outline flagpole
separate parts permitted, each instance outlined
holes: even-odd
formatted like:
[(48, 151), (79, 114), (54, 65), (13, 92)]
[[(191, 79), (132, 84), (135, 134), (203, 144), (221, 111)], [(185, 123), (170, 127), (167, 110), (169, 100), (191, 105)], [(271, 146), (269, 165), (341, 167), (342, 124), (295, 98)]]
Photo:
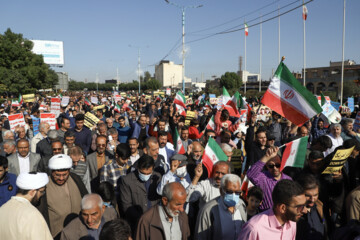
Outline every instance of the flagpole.
[(244, 66), (243, 79), (244, 77), (243, 81), (245, 82), (244, 89), (244, 94), (246, 97), (246, 86), (247, 82), (246, 75), (246, 32), (244, 35), (245, 40), (244, 42), (245, 46), (244, 53)]
[(260, 52), (260, 60), (259, 69), (260, 67), (259, 72), (259, 94), (261, 91), (261, 84), (262, 68), (262, 16), (261, 14), (260, 23), (260, 50), (259, 48)]
[(278, 61), (280, 64), (280, 14), (279, 5), (278, 8)]
[(344, 72), (344, 53), (345, 37), (345, 16), (346, 4), (346, 0), (344, 0), (343, 3), (344, 3), (343, 10), (343, 28), (342, 45), (342, 63), (341, 80), (341, 95), (340, 104), (342, 107), (343, 101), (343, 88)]
[[(306, 21), (304, 16), (303, 17), (303, 52), (304, 50), (303, 55), (303, 70), (304, 68), (303, 77), (303, 84), (305, 87), (306, 83), (306, 37), (305, 33), (306, 35), (305, 27)], [(301, 15), (304, 15), (304, 5), (305, 7), (304, 3), (304, 0), (303, 1), (303, 14)]]

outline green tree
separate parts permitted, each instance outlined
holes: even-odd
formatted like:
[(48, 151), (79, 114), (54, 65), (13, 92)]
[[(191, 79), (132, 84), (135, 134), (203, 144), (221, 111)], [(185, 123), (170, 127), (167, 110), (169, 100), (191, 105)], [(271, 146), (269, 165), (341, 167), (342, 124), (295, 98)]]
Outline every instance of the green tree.
[(9, 28), (3, 35), (0, 35), (0, 84), (7, 86), (6, 90), (15, 94), (22, 93), (29, 93), (34, 92), (38, 89), (51, 88), (58, 82), (58, 75), (46, 64), (45, 64), (42, 56), (32, 53), (31, 50), (33, 47), (33, 42), (23, 38), (22, 34), (13, 33)]
[(353, 81), (346, 81), (345, 83), (344, 81), (343, 88), (343, 97), (345, 98), (353, 96), (358, 93), (360, 92), (360, 88), (358, 84)]
[(226, 72), (225, 74), (221, 76), (220, 81), (221, 87), (225, 86), (224, 87), (229, 90), (234, 89), (238, 90), (241, 87), (242, 83), (240, 76), (234, 72)]
[(156, 90), (161, 88), (161, 85), (159, 81), (153, 78), (152, 78), (146, 82), (145, 83), (146, 90)]

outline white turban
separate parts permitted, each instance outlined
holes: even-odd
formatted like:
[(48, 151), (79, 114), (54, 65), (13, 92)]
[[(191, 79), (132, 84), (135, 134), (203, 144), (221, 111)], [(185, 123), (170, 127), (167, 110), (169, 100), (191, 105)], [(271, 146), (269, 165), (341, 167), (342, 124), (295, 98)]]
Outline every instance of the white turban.
[(65, 154), (59, 154), (50, 158), (49, 162), (48, 167), (50, 170), (70, 169), (73, 165), (72, 159), (69, 156)]
[(35, 190), (44, 187), (49, 181), (48, 175), (45, 173), (38, 173), (34, 174), (28, 173), (20, 173), (18, 177), (17, 176), (16, 184), (18, 188), (25, 190)]

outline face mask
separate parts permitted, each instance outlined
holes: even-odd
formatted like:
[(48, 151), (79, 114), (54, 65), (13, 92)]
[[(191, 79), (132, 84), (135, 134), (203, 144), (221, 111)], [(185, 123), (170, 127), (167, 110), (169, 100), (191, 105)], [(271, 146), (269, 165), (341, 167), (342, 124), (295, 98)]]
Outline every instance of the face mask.
[(149, 180), (152, 174), (147, 175), (140, 173), (142, 172), (137, 172), (139, 173), (139, 177), (141, 181), (145, 182)]
[(176, 175), (180, 178), (184, 178), (187, 174), (186, 166), (178, 168), (176, 170)]
[(228, 207), (232, 207), (236, 205), (239, 201), (240, 200), (240, 196), (234, 193), (230, 194), (225, 194), (224, 198), (224, 202)]

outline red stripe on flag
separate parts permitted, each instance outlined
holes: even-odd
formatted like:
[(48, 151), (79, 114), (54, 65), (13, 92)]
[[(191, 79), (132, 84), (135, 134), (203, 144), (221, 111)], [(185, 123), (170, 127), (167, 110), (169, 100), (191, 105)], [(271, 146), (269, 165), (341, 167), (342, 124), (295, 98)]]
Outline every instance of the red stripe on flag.
[(282, 172), (283, 168), (284, 169), (286, 162), (289, 157), (291, 153), (291, 150), (292, 142), (285, 144), (285, 149), (283, 154), (280, 168), (280, 172)]
[(214, 163), (212, 161), (208, 156), (207, 154), (206, 156), (205, 150), (202, 158), (202, 162), (205, 166), (206, 167), (209, 174), (208, 175), (209, 177), (212, 176), (212, 171)]
[(263, 104), (271, 108), (271, 109), (289, 120), (293, 123), (299, 126), (302, 126), (305, 122), (309, 120), (309, 118), (301, 112), (292, 106), (275, 94), (274, 94), (268, 89), (265, 93), (261, 101)]

